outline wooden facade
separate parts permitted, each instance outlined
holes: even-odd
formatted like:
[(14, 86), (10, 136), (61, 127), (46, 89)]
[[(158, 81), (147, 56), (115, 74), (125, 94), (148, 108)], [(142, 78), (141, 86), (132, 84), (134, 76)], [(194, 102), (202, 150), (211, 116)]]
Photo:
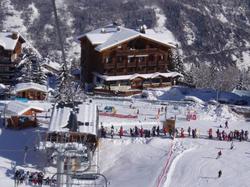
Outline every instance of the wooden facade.
[(45, 100), (47, 96), (47, 93), (39, 90), (31, 89), (26, 89), (28, 90), (24, 90), (16, 93), (16, 96), (22, 98), (26, 98), (30, 100)]
[(117, 75), (122, 75), (138, 73), (145, 73), (166, 72), (171, 65), (171, 58), (172, 54), (171, 52), (171, 48), (160, 44), (154, 41), (151, 41), (141, 37), (139, 37), (132, 40), (129, 40), (123, 43), (101, 52), (96, 51), (95, 48), (96, 46), (91, 44), (86, 37), (81, 40), (81, 59), (82, 73), (85, 83), (92, 83), (93, 79), (93, 72), (97, 72), (101, 74), (112, 76)]
[(1, 42), (0, 45), (0, 83), (7, 84), (5, 85), (9, 85), (13, 84), (13, 79), (15, 75), (16, 69), (16, 67), (20, 61), (20, 59), (19, 57), (22, 51), (22, 44), (25, 42), (23, 38), (21, 37), (16, 33), (9, 34), (11, 35), (7, 36), (13, 40), (14, 43), (16, 40), (15, 47), (12, 49), (5, 49), (5, 46), (1, 45)]
[(9, 116), (11, 117), (7, 119), (7, 126), (8, 128), (21, 129), (29, 127), (36, 127), (38, 125), (37, 121), (36, 114), (42, 112), (42, 111), (35, 109), (30, 109), (26, 111), (21, 115), (15, 115)]
[[(156, 34), (154, 35), (136, 31), (131, 29), (123, 28), (114, 25), (110, 25), (104, 28), (95, 30), (77, 38), (81, 41), (81, 80), (84, 86), (89, 86), (93, 88), (95, 92), (109, 93), (122, 93), (127, 92), (134, 93), (144, 88), (153, 87), (161, 87), (170, 86), (176, 83), (181, 74), (166, 75), (173, 70), (172, 53), (172, 49), (176, 47), (168, 43)], [(154, 74), (160, 73), (162, 74), (158, 76)], [(133, 77), (128, 77), (127, 75), (131, 75)]]

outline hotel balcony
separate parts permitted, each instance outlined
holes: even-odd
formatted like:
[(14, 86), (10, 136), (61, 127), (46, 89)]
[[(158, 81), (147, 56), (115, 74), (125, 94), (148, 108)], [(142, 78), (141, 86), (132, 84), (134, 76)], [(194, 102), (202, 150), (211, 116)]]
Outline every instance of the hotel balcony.
[(113, 63), (109, 63), (111, 64), (104, 64), (104, 69), (111, 69), (115, 68), (115, 64)]

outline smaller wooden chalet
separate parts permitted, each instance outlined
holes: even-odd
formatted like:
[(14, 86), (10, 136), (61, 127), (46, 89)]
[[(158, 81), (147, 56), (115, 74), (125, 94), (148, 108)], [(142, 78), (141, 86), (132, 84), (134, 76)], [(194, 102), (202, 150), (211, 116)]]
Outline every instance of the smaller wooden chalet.
[(138, 74), (138, 73), (130, 75), (110, 76), (102, 75), (95, 72), (94, 73), (94, 78), (95, 92), (103, 94), (108, 93), (112, 93), (120, 95), (128, 95), (142, 92), (139, 90), (150, 88), (164, 87), (171, 86), (176, 84), (176, 79), (183, 76), (181, 74), (176, 72), (162, 73), (158, 72), (150, 74)]
[(168, 42), (168, 39), (164, 33), (157, 33), (152, 30), (143, 28), (139, 31), (122, 27), (114, 23), (79, 36), (78, 39), (81, 43), (81, 78), (84, 85), (88, 87), (94, 87), (95, 90), (106, 92), (114, 91), (127, 93), (128, 92), (136, 92), (146, 87), (159, 87), (170, 86), (177, 82), (182, 75), (176, 72), (172, 72), (172, 52), (176, 47), (176, 46)]
[(30, 100), (44, 100), (46, 99), (48, 94), (48, 90), (46, 86), (31, 82), (27, 83), (22, 83), (16, 84), (14, 89), (13, 94), (15, 94), (16, 97), (22, 98), (26, 98)]
[(28, 106), (30, 105), (20, 102), (16, 101), (12, 101), (7, 104), (5, 109), (3, 112), (1, 117), (4, 118), (5, 118), (5, 126), (9, 128), (20, 129), (30, 127), (36, 127), (37, 125), (37, 120), (36, 116), (38, 112), (39, 113), (43, 112), (43, 109), (38, 107), (32, 106)]
[(47, 73), (56, 74), (54, 75), (59, 75), (62, 69), (62, 66), (59, 64), (55, 62), (46, 62), (42, 64), (42, 67), (45, 68), (45, 72)]
[(22, 51), (22, 45), (25, 41), (23, 37), (17, 32), (9, 32), (4, 31), (0, 32), (0, 83), (4, 84), (9, 85), (13, 84), (13, 79), (15, 75), (16, 70), (16, 66), (19, 64), (20, 60), (19, 56), (21, 55)]
[(78, 105), (76, 110), (74, 112), (72, 106), (65, 104), (58, 103), (54, 107), (49, 127), (46, 138), (47, 142), (61, 143), (72, 142), (76, 142), (84, 144), (88, 144), (91, 148), (96, 149), (98, 139), (97, 135), (98, 127), (98, 115), (97, 106), (92, 103), (85, 102)]

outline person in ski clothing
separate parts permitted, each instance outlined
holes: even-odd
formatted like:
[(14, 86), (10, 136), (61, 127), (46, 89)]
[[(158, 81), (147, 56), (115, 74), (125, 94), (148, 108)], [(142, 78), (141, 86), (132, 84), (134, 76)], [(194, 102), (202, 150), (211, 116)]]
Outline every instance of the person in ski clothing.
[(119, 130), (119, 135), (121, 139), (123, 135), (123, 127), (121, 126)]
[(195, 138), (196, 134), (195, 136), (195, 131), (196, 130), (192, 129), (192, 138)]
[(246, 137), (244, 137), (247, 142), (248, 138), (248, 133), (247, 129), (244, 133), (244, 136)]
[(144, 131), (143, 127), (141, 125), (140, 132), (140, 137), (143, 137)]
[(112, 124), (111, 129), (111, 137), (113, 140), (114, 132), (114, 126)]
[(230, 149), (232, 150), (234, 147), (233, 140), (231, 143)]
[(209, 138), (210, 139), (212, 139), (212, 128), (210, 128), (208, 132)]
[(156, 128), (157, 127), (153, 126), (152, 131), (152, 136), (155, 136), (156, 135), (155, 131), (156, 133)]
[(174, 136), (177, 137), (178, 137), (179, 132), (177, 128), (175, 128), (175, 132)]
[(139, 135), (139, 131), (137, 126), (135, 126), (134, 130), (135, 128), (135, 134), (134, 132), (135, 136), (137, 136)]
[(188, 130), (188, 136), (192, 135), (191, 134), (191, 127), (189, 125), (187, 132)]
[(163, 127), (163, 132), (165, 137), (166, 136), (167, 130), (167, 129)]
[(228, 121), (226, 121), (225, 124), (225, 128), (228, 128)]
[(220, 178), (222, 174), (222, 171), (220, 169), (218, 172), (218, 178)]
[(157, 136), (161, 135), (160, 134), (160, 128), (161, 127), (157, 126), (156, 131), (157, 132)]
[(132, 138), (134, 135), (133, 130), (134, 129), (130, 128), (130, 134)]
[(217, 158), (216, 159), (220, 158), (222, 154), (221, 150), (220, 150), (217, 155)]
[(103, 126), (101, 124), (101, 137), (104, 138), (106, 137), (106, 132)]
[(180, 133), (181, 133), (180, 137), (183, 138), (184, 138), (184, 130), (185, 129), (181, 128)]

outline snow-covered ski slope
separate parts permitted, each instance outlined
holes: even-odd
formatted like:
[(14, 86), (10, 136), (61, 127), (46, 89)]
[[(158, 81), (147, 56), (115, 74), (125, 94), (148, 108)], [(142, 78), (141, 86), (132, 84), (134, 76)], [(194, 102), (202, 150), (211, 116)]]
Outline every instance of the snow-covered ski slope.
[[(162, 176), (167, 180), (159, 186), (170, 187), (202, 186), (206, 187), (221, 186), (249, 186), (250, 179), (248, 178), (250, 170), (250, 165), (247, 164), (250, 158), (250, 142), (239, 142), (237, 139), (234, 143), (236, 149), (230, 150), (230, 142), (220, 141), (214, 139), (209, 141), (207, 138), (209, 128), (213, 129), (213, 136), (221, 124), (224, 127), (225, 120), (229, 120), (229, 129), (220, 128), (220, 131), (224, 130), (227, 134), (230, 130), (250, 130), (250, 123), (244, 120), (244, 118), (235, 113), (226, 105), (202, 105), (198, 103), (194, 104), (182, 102), (170, 102), (166, 105), (162, 105), (152, 102), (146, 102), (134, 100), (131, 101), (127, 100), (120, 101), (112, 100), (95, 99), (94, 102), (98, 105), (101, 110), (107, 106), (114, 106), (117, 113), (122, 114), (138, 115), (138, 119), (123, 119), (104, 116), (100, 116), (100, 122), (109, 129), (111, 125), (115, 125), (115, 132), (117, 132), (121, 124), (127, 130), (136, 126), (146, 128), (152, 128), (153, 125), (158, 125), (165, 117), (165, 112), (160, 112), (159, 118), (157, 118), (158, 111), (163, 107), (167, 106), (167, 118), (176, 117), (177, 120), (176, 125), (177, 129), (184, 128), (186, 132), (189, 125), (192, 129), (197, 128), (199, 136), (198, 140), (187, 137), (175, 139), (175, 144), (171, 161), (170, 166), (167, 170), (166, 176)], [(108, 178), (110, 182), (110, 186), (133, 187), (146, 186), (151, 187), (158, 186), (157, 181), (167, 160), (168, 151), (173, 140), (166, 138), (133, 138), (127, 137), (120, 139), (117, 135), (114, 140), (106, 139), (102, 139), (101, 144), (100, 162), (101, 170)], [(197, 115), (197, 120), (187, 121), (186, 116), (188, 111), (195, 111)], [(218, 150), (222, 150), (222, 158), (216, 159)], [(222, 170), (222, 177), (218, 179), (218, 170)], [(136, 113), (139, 109), (139, 114)], [(240, 180), (240, 183), (236, 178)]]
[[(114, 106), (117, 114), (133, 115), (137, 115), (137, 118), (118, 118), (114, 117), (100, 116), (99, 120), (101, 124), (110, 129), (111, 125), (115, 126), (115, 135), (114, 139), (107, 138), (100, 140), (99, 153), (99, 164), (100, 170), (108, 179), (110, 187), (183, 187), (194, 187), (198, 186), (211, 187), (218, 186), (235, 187), (250, 186), (250, 167), (249, 163), (250, 155), (250, 142), (242, 141), (234, 141), (235, 148), (230, 150), (230, 142), (207, 139), (207, 132), (209, 128), (213, 129), (213, 136), (220, 124), (224, 127), (224, 122), (228, 119), (229, 129), (219, 128), (228, 132), (235, 129), (240, 130), (242, 129), (250, 131), (250, 123), (244, 120), (244, 118), (236, 114), (226, 105), (202, 105), (198, 103), (182, 102), (171, 102), (161, 105), (157, 102), (147, 102), (135, 99), (115, 100), (100, 99), (92, 98), (93, 103), (97, 105), (100, 110), (104, 110), (105, 106)], [(0, 136), (1, 142), (8, 142), (0, 144), (0, 184), (4, 184), (7, 187), (12, 187), (14, 183), (13, 178), (12, 180), (14, 169), (11, 163), (16, 163), (18, 168), (23, 168), (29, 171), (37, 170), (46, 171), (46, 176), (50, 176), (55, 172), (55, 168), (48, 165), (46, 155), (42, 155), (39, 151), (33, 151), (33, 147), (38, 140), (36, 129), (28, 129), (19, 131), (3, 130)], [(188, 126), (198, 129), (199, 139), (193, 139), (188, 137), (182, 138), (176, 138), (174, 141), (166, 137), (140, 138), (123, 137), (121, 140), (116, 133), (122, 124), (125, 130), (132, 128), (136, 125), (145, 129), (151, 129), (153, 125), (158, 125), (167, 115), (168, 118), (177, 116), (176, 128), (183, 128), (187, 130)], [(188, 111), (195, 111), (197, 115), (197, 120), (186, 121), (186, 116)], [(23, 164), (24, 148), (27, 144), (30, 149), (27, 159), (26, 164)], [(46, 110), (52, 106), (49, 104), (34, 102), (34, 105), (44, 107)], [(222, 155), (220, 159), (215, 159), (219, 150), (222, 150)], [(47, 130), (46, 123), (38, 130), (43, 131)], [(172, 145), (173, 145), (171, 158), (168, 159), (169, 152)], [(218, 170), (222, 170), (222, 177), (218, 179)], [(161, 107), (167, 107), (167, 113), (165, 114), (165, 110), (161, 111)], [(168, 160), (170, 160), (165, 171), (164, 169)], [(161, 178), (161, 185), (159, 186), (159, 180)], [(23, 184), (22, 187), (30, 185)]]

